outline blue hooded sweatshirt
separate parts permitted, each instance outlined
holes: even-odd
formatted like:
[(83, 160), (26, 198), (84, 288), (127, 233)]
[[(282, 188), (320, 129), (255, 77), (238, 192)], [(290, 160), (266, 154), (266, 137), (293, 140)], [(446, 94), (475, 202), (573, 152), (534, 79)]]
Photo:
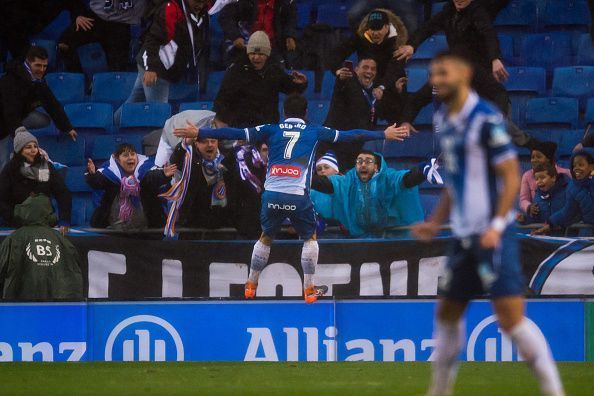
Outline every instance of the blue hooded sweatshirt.
[(537, 188), (534, 195), (533, 204), (537, 205), (539, 209), (537, 216), (530, 216), (529, 212), (526, 215), (526, 223), (544, 223), (548, 222), (551, 215), (556, 212), (561, 210), (565, 206), (566, 200), (566, 190), (569, 182), (571, 182), (568, 176), (564, 174), (558, 174), (556, 182), (549, 191), (545, 192)]
[(326, 194), (313, 190), (311, 192), (311, 197), (318, 214), (324, 218), (337, 220), (347, 229), (351, 237), (368, 237), (381, 236), (386, 228), (409, 225), (424, 220), (424, 214), (420, 198), (418, 187), (408, 188), (403, 187), (403, 177), (409, 171), (401, 171), (389, 168), (382, 156), (376, 153), (381, 160), (381, 166), (378, 172), (366, 183), (360, 181), (355, 168), (351, 169), (343, 176), (337, 175), (329, 177), (334, 189), (333, 194)]
[[(592, 175), (581, 180), (576, 180), (574, 174), (574, 179), (569, 183), (566, 192), (566, 203), (564, 207), (550, 216), (549, 223), (555, 227), (564, 227), (568, 226), (577, 220), (587, 224), (594, 224), (594, 180)], [(572, 166), (575, 156), (586, 154), (593, 157), (594, 150), (582, 150), (577, 152), (572, 156), (571, 161)]]

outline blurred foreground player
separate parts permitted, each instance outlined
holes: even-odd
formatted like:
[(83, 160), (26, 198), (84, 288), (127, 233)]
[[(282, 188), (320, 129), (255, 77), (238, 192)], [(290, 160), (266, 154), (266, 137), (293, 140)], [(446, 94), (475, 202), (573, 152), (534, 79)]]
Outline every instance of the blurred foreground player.
[(502, 116), (491, 104), (481, 99), (470, 87), (473, 72), (472, 67), (462, 54), (444, 53), (433, 59), (431, 66), (431, 84), (437, 88), (443, 104), (434, 117), (445, 164), (447, 187), (437, 208), (427, 222), (413, 227), (413, 234), (420, 240), (429, 241), (437, 234), (439, 225), (451, 217), (452, 231), (455, 237), (445, 274), (440, 281), (440, 300), (438, 305), (435, 331), (436, 345), (432, 379), (429, 395), (452, 395), (457, 368), (457, 359), (464, 342), (464, 326), (462, 317), (470, 300), (485, 293), (489, 294), (501, 328), (515, 342), (519, 352), (539, 381), (543, 394), (559, 396), (564, 394), (557, 369), (547, 342), (538, 327), (524, 317), (523, 281), (519, 263), (517, 239), (513, 236), (514, 208), (520, 185), (518, 161)]
[(190, 138), (207, 138), (243, 140), (250, 144), (265, 142), (269, 148), (269, 157), (265, 188), (262, 198), (261, 222), (263, 232), (253, 251), (249, 277), (245, 286), (245, 298), (255, 298), (259, 275), (267, 264), (273, 239), (287, 217), (304, 242), (301, 259), (304, 276), (304, 298), (307, 303), (313, 303), (328, 290), (326, 286), (316, 286), (314, 280), (319, 248), (316, 239), (316, 221), (314, 207), (310, 197), (310, 187), (312, 175), (314, 171), (314, 157), (318, 142), (353, 142), (384, 139), (393, 140), (402, 140), (409, 135), (405, 128), (389, 127), (384, 131), (353, 130), (345, 132), (319, 126), (306, 125), (305, 119), (307, 114), (307, 100), (302, 96), (294, 94), (287, 97), (284, 104), (284, 113), (287, 118), (284, 122), (243, 129), (226, 128), (216, 129), (199, 129), (193, 124), (189, 123), (187, 128), (175, 129), (174, 134), (179, 137)]

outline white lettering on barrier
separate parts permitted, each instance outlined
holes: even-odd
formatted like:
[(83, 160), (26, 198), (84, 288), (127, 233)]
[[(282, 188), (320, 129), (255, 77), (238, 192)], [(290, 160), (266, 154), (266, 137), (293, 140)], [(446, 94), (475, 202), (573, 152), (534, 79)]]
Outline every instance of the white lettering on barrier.
[(109, 286), (109, 274), (117, 274), (122, 275), (126, 273), (126, 256), (122, 254), (111, 253), (91, 250), (88, 253), (88, 281), (89, 283), (88, 298), (108, 298)]
[(406, 296), (408, 291), (408, 262), (405, 260), (401, 260), (399, 261), (395, 261), (390, 264), (390, 296)]
[(179, 260), (164, 259), (162, 262), (162, 297), (175, 298), (179, 298), (183, 297), (183, 273), (182, 262)]
[(436, 257), (423, 258), (419, 261), (418, 290), (418, 296), (426, 296), (430, 295), (433, 296), (437, 294), (439, 277), (442, 275), (447, 257), (445, 256), (440, 256)]
[(41, 342), (34, 344), (27, 342), (22, 342), (17, 344), (21, 349), (21, 360), (26, 362), (29, 361), (34, 361), (35, 354), (40, 354), (42, 361), (46, 362), (50, 362), (54, 360), (53, 348), (51, 344), (47, 342)]
[(379, 263), (373, 262), (375, 263), (362, 263), (360, 270), (360, 296), (380, 296), (384, 294), (383, 291), (382, 277), (381, 276)]
[(59, 353), (62, 354), (67, 351), (71, 351), (71, 353), (67, 359), (68, 362), (76, 361), (80, 361), (84, 355), (86, 351), (87, 346), (86, 342), (63, 342), (59, 344)]
[(210, 264), (209, 271), (209, 291), (210, 297), (230, 297), (231, 293), (230, 286), (234, 284), (244, 284), (248, 276), (249, 266), (243, 263), (230, 263), (214, 262)]
[[(244, 361), (279, 361), (278, 356), (270, 329), (266, 328), (247, 328), (247, 332), (251, 334), (250, 342), (247, 349)], [(257, 355), (261, 345), (264, 356), (259, 358)]]
[(261, 297), (272, 297), (276, 296), (277, 286), (282, 286), (282, 296), (294, 296), (298, 297), (303, 295), (302, 286), (302, 279), (296, 268), (289, 264), (283, 263), (271, 263), (265, 267), (260, 276), (258, 286), (257, 295)]
[(0, 362), (12, 362), (13, 360), (13, 350), (10, 344), (9, 344), (5, 342), (0, 342)]

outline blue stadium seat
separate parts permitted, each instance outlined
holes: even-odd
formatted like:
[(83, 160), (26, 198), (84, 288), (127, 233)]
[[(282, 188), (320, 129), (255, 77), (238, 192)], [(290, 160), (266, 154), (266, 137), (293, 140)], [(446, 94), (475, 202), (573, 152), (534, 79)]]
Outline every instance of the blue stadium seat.
[(62, 11), (56, 18), (47, 25), (44, 28), (40, 33), (34, 35), (32, 39), (39, 39), (52, 40), (57, 41), (67, 27), (71, 24), (70, 13), (67, 11)]
[(406, 75), (408, 79), (407, 86), (407, 92), (412, 93), (418, 91), (421, 87), (427, 83), (429, 75), (427, 68), (412, 67), (414, 68), (406, 68)]
[(328, 25), (332, 27), (343, 29), (349, 29), (348, 15), (347, 17), (348, 8), (346, 4), (338, 4), (325, 4), (317, 6), (317, 23), (320, 24)]
[(162, 128), (166, 120), (171, 117), (171, 106), (167, 103), (145, 102), (141, 102), (137, 103), (126, 103), (122, 106), (122, 110), (120, 124), (120, 130), (125, 129), (152, 129)]
[(90, 77), (97, 73), (106, 72), (108, 71), (107, 59), (101, 45), (97, 43), (92, 43), (81, 46), (77, 50), (82, 69), (85, 74)]
[(501, 54), (504, 62), (509, 65), (515, 63), (514, 49), (514, 40), (511, 35), (507, 34), (500, 33), (498, 36)]
[(535, 96), (534, 94), (520, 93), (510, 92), (509, 95), (511, 107), (511, 117), (514, 122), (515, 123), (520, 126), (525, 126), (525, 116), (527, 104), (527, 101)]
[(111, 103), (116, 108), (118, 107), (129, 97), (137, 77), (137, 73), (129, 72), (109, 72), (95, 74), (93, 77), (91, 98), (93, 102)]
[(329, 109), (330, 102), (326, 100), (310, 100), (308, 106), (308, 120), (313, 124), (321, 125), (325, 122)]
[(583, 110), (585, 107), (587, 98), (594, 96), (594, 66), (574, 66), (572, 67), (566, 67), (556, 68), (554, 71), (552, 87), (552, 96), (558, 96), (573, 97), (580, 100), (580, 106)]
[(566, 158), (571, 156), (574, 148), (577, 144), (581, 142), (584, 136), (584, 130), (570, 130), (568, 131), (564, 131), (560, 134), (560, 138), (558, 144), (558, 156), (561, 157)]
[(214, 100), (217, 95), (224, 77), (225, 71), (216, 71), (214, 72), (209, 72), (208, 76), (206, 88), (206, 92), (200, 95), (201, 100)]
[(31, 45), (41, 47), (46, 49), (49, 57), (48, 62), (48, 71), (52, 71), (56, 70), (57, 60), (57, 43), (53, 40), (39, 39), (35, 39), (31, 41)]
[(518, 0), (512, 0), (504, 9), (499, 12), (494, 24), (499, 30), (508, 30), (506, 31), (518, 30), (525, 31), (532, 30), (536, 22), (537, 16), (537, 8), (534, 1)]
[(300, 1), (297, 5), (297, 28), (302, 29), (311, 23), (312, 19), (312, 3), (305, 1)]
[(199, 96), (198, 88), (198, 84), (191, 84), (184, 82), (178, 82), (170, 85), (169, 100), (170, 103), (174, 103), (189, 102), (198, 100)]
[(45, 150), (48, 154), (50, 159), (68, 166), (80, 166), (86, 163), (84, 153), (85, 155), (85, 138), (79, 137), (76, 141), (72, 141), (69, 137), (61, 136), (59, 137), (47, 136), (39, 138), (39, 146)]
[[(53, 120), (47, 127), (35, 129), (29, 129), (30, 132), (35, 136), (39, 138), (39, 137), (48, 136), (58, 136), (60, 133), (53, 122)], [(41, 109), (37, 109), (38, 111)]]
[(443, 1), (439, 1), (441, 2), (436, 2), (431, 5), (431, 14), (432, 16), (442, 11), (447, 2)]
[(307, 87), (303, 94), (308, 100), (315, 100), (320, 99), (320, 92), (316, 93), (315, 90), (315, 72), (310, 70), (301, 70), (300, 72), (304, 74), (307, 77), (308, 83)]
[(82, 103), (70, 104), (65, 106), (65, 111), (69, 118), (72, 124), (77, 130), (81, 129), (106, 132), (110, 132), (113, 127), (113, 109), (111, 104), (90, 102), (88, 103)]
[(564, 98), (553, 97), (549, 98), (536, 98), (528, 100), (526, 111), (526, 126), (534, 128), (560, 127), (569, 129), (578, 127), (578, 100), (573, 98)]
[(418, 64), (427, 65), (434, 56), (439, 53), (447, 49), (448, 45), (446, 40), (445, 35), (440, 34), (432, 36), (426, 40), (416, 49), (414, 54), (409, 63), (409, 67)]
[(505, 84), (506, 89), (510, 92), (524, 93), (528, 93), (536, 95), (545, 95), (546, 91), (546, 73), (545, 69), (538, 67), (508, 67), (509, 77)]
[(577, 52), (576, 65), (594, 65), (594, 46), (590, 34), (583, 34), (578, 38)]
[(114, 152), (117, 146), (123, 143), (128, 143), (133, 145), (138, 153), (142, 153), (142, 136), (134, 134), (129, 134), (125, 135), (100, 135), (96, 137), (91, 152), (91, 158), (96, 161), (106, 160), (110, 158), (112, 153)]
[(586, 109), (585, 113), (584, 122), (586, 125), (590, 124), (594, 124), (594, 98), (589, 98), (586, 104)]
[(547, 72), (551, 72), (554, 67), (563, 66), (571, 64), (572, 50), (572, 42), (570, 34), (564, 32), (550, 33), (524, 35), (521, 44), (522, 65), (535, 65), (545, 67)]
[(591, 21), (590, 14), (587, 2), (584, 0), (551, 0), (546, 3), (543, 18), (543, 26), (545, 30), (562, 28), (586, 30)]
[(201, 101), (197, 102), (191, 102), (181, 103), (179, 107), (179, 112), (185, 111), (188, 110), (213, 110), (214, 104), (212, 101)]
[(82, 166), (77, 166), (69, 167), (66, 171), (65, 183), (69, 191), (73, 193), (91, 192), (92, 190), (85, 180), (85, 174), (87, 171), (86, 165)]
[(92, 193), (81, 193), (73, 195), (72, 204), (72, 209), (71, 226), (89, 226), (94, 209), (92, 197)]
[(56, 98), (63, 104), (81, 102), (84, 100), (85, 82), (83, 74), (77, 73), (50, 73), (45, 76), (46, 81)]
[[(331, 71), (326, 71), (323, 76), (321, 91), (320, 96), (324, 99), (330, 100), (332, 97), (336, 80), (335, 76)], [(308, 84), (314, 84), (313, 81)]]
[(417, 116), (412, 124), (418, 129), (432, 129), (433, 120), (434, 106), (432, 102), (422, 108)]

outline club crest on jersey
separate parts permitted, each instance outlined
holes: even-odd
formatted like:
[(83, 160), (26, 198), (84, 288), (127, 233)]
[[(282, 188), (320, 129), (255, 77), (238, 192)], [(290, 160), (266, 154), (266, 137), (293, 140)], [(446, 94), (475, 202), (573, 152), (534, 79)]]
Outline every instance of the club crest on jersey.
[(288, 177), (295, 178), (301, 178), (301, 171), (300, 167), (295, 166), (283, 165), (273, 165), (270, 170), (270, 176)]

